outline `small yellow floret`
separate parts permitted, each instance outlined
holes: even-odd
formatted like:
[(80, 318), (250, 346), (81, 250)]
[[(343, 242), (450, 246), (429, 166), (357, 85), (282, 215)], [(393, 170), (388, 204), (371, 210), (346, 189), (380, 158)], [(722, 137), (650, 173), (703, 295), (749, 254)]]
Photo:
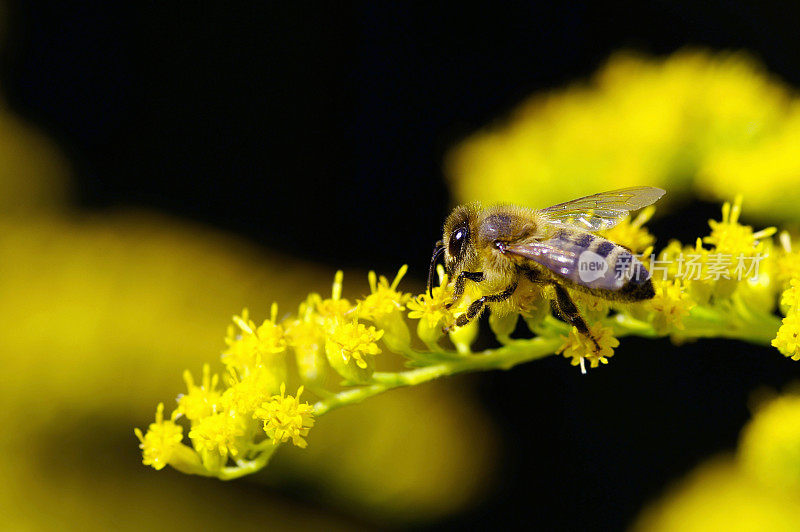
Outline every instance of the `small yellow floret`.
[(183, 377), (186, 384), (188, 392), (179, 396), (178, 403), (178, 412), (184, 415), (193, 422), (210, 415), (216, 412), (221, 395), (217, 388), (219, 378), (217, 374), (210, 376), (210, 366), (204, 363), (203, 370), (203, 377), (200, 385), (195, 385), (192, 375), (188, 370), (184, 371)]
[(723, 204), (721, 221), (709, 220), (709, 225), (712, 230), (710, 235), (703, 238), (703, 242), (714, 245), (716, 252), (721, 253), (735, 255), (742, 253), (748, 256), (760, 250), (759, 241), (774, 234), (777, 229), (773, 226), (754, 233), (751, 226), (742, 225), (738, 223), (741, 212), (742, 196), (738, 194), (733, 203), (727, 202)]
[(689, 315), (691, 308), (696, 305), (689, 297), (680, 279), (666, 280), (659, 280), (654, 280), (655, 296), (646, 303), (655, 313), (653, 323), (657, 331), (662, 332), (672, 326), (677, 329), (684, 329), (683, 318)]
[(405, 305), (411, 298), (411, 294), (401, 292), (396, 290), (399, 283), (407, 271), (407, 265), (403, 265), (398, 272), (391, 285), (385, 276), (378, 277), (374, 271), (369, 272), (368, 277), (371, 293), (364, 300), (359, 302), (359, 315), (363, 318), (375, 321), (386, 315), (396, 312), (405, 310)]
[(781, 305), (789, 308), (789, 312), (794, 311), (800, 311), (800, 278), (793, 278), (790, 282), (790, 287), (783, 292), (781, 298)]
[(271, 317), (257, 327), (249, 317), (248, 309), (244, 309), (241, 316), (234, 316), (233, 320), (237, 327), (229, 326), (225, 341), (228, 347), (222, 354), (221, 359), (226, 365), (238, 368), (253, 368), (264, 362), (266, 357), (283, 352), (287, 347), (283, 327), (277, 323), (277, 304), (273, 303), (271, 310)]
[(222, 395), (220, 402), (224, 408), (241, 415), (249, 415), (276, 391), (279, 385), (274, 374), (262, 365), (251, 371), (245, 378), (240, 378), (234, 369), (230, 368), (230, 374), (228, 380), (229, 386)]
[(264, 420), (264, 429), (268, 437), (272, 439), (273, 444), (287, 441), (291, 438), (294, 445), (304, 448), (308, 445), (304, 438), (314, 424), (313, 413), (315, 408), (307, 403), (300, 403), (299, 400), (304, 388), (300, 385), (296, 396), (285, 396), (285, 384), (281, 384), (280, 395), (273, 396), (271, 400), (263, 403), (261, 408), (257, 409), (254, 417)]
[(772, 340), (771, 344), (779, 350), (784, 355), (796, 361), (800, 361), (800, 324), (800, 313), (796, 312), (792, 312), (782, 320), (782, 324), (778, 331), (776, 338)]
[(613, 356), (613, 349), (619, 345), (619, 340), (613, 336), (613, 330), (609, 327), (603, 327), (599, 322), (589, 327), (589, 336), (580, 333), (576, 327), (572, 327), (568, 336), (562, 336), (564, 342), (556, 353), (561, 354), (566, 358), (571, 358), (571, 365), (575, 366), (580, 365), (582, 372), (585, 372), (584, 361), (588, 360), (592, 369), (601, 364), (608, 364), (607, 358)]
[(376, 355), (382, 352), (376, 343), (384, 334), (382, 330), (378, 330), (373, 326), (368, 327), (354, 320), (346, 322), (338, 322), (333, 325), (326, 343), (326, 350), (337, 352), (341, 355), (344, 362), (348, 362), (352, 357), (360, 368), (367, 368), (368, 364), (364, 358), (365, 355)]
[(309, 296), (309, 301), (313, 307), (322, 319), (333, 319), (343, 316), (352, 310), (353, 306), (348, 300), (341, 297), (343, 286), (343, 272), (340, 270), (336, 272), (332, 288), (332, 297), (327, 299), (323, 299), (318, 294), (314, 293)]
[(190, 430), (189, 435), (196, 450), (202, 455), (210, 453), (219, 455), (224, 463), (228, 456), (236, 457), (239, 453), (237, 445), (237, 439), (243, 436), (245, 431), (242, 420), (232, 413), (224, 412), (203, 418)]
[(450, 292), (441, 287), (433, 287), (431, 296), (427, 293), (421, 294), (407, 303), (409, 311), (408, 318), (415, 319), (425, 320), (430, 328), (434, 328), (438, 326), (445, 326), (453, 323), (454, 319), (453, 315), (449, 309), (444, 306), (448, 303), (450, 296)]
[(139, 446), (143, 454), (143, 464), (152, 466), (155, 470), (161, 470), (168, 464), (175, 449), (181, 445), (183, 428), (174, 422), (177, 411), (175, 411), (169, 420), (164, 421), (164, 403), (158, 403), (155, 422), (149, 425), (147, 433), (143, 435), (141, 430), (136, 428), (135, 433), (140, 442)]

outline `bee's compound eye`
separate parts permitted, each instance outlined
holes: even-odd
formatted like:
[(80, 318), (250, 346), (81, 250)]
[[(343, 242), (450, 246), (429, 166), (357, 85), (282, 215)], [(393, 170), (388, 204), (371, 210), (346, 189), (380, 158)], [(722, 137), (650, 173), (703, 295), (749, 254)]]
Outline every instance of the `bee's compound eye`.
[(467, 228), (461, 227), (453, 231), (449, 243), (449, 254), (454, 257), (459, 256), (467, 236)]

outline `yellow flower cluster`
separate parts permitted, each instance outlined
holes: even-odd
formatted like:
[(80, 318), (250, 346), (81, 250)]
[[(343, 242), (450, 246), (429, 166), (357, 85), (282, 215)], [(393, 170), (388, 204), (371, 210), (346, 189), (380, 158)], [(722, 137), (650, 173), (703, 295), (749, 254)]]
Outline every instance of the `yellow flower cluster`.
[(767, 73), (753, 58), (741, 53), (683, 50), (663, 59), (627, 52), (617, 53), (588, 81), (551, 92), (536, 94), (518, 106), (505, 121), (474, 134), (450, 153), (446, 168), (456, 199), (462, 203), (474, 201), (515, 203), (537, 208), (604, 190), (640, 185), (651, 185), (669, 189), (674, 198), (693, 189), (721, 200), (739, 192), (744, 193), (754, 214), (799, 219), (800, 187), (795, 186), (800, 170), (800, 100), (784, 84)]
[(614, 337), (612, 329), (608, 327), (603, 327), (599, 322), (590, 327), (588, 336), (580, 333), (576, 327), (572, 327), (568, 336), (564, 337), (564, 342), (557, 352), (570, 359), (573, 366), (580, 365), (582, 373), (586, 373), (585, 360), (589, 361), (590, 367), (595, 368), (601, 363), (607, 365), (609, 357), (613, 356), (613, 349), (619, 345), (619, 340)]
[[(221, 380), (206, 364), (198, 383), (188, 371), (184, 375), (187, 391), (178, 397), (177, 407), (166, 421), (162, 404), (146, 434), (136, 429), (145, 464), (161, 469), (167, 464), (185, 472), (230, 479), (262, 468), (279, 445), (289, 442), (303, 448), (317, 416), (398, 386), (410, 386), (459, 372), (508, 367), (559, 352), (583, 372), (609, 362), (623, 335), (670, 336), (678, 340), (710, 336), (735, 338), (765, 344), (771, 341), (785, 355), (800, 360), (800, 279), (786, 277), (794, 273), (799, 262), (786, 235), (781, 235), (782, 248), (773, 246), (774, 227), (758, 231), (740, 222), (741, 198), (722, 206), (722, 220), (709, 220), (710, 233), (689, 247), (672, 240), (656, 259), (652, 252), (654, 239), (643, 225), (652, 214), (652, 208), (606, 232), (606, 236), (632, 249), (652, 272), (656, 295), (648, 301), (632, 304), (606, 300), (585, 292), (569, 290), (589, 328), (587, 335), (552, 316), (548, 302), (549, 294), (530, 293), (516, 312), (489, 315), (489, 326), (502, 347), (474, 354), (471, 347), (478, 333), (479, 319), (459, 328), (453, 322), (479, 294), (478, 283), (472, 283), (457, 307), (448, 308), (453, 288), (442, 267), (438, 268), (440, 285), (414, 297), (398, 288), (407, 268), (403, 266), (392, 281), (371, 271), (368, 276), (369, 293), (353, 301), (343, 298), (342, 273), (337, 271), (329, 298), (312, 292), (299, 306), (296, 313), (279, 319), (276, 305), (271, 306), (269, 318), (257, 324), (246, 309), (232, 320), (221, 357), (226, 370)], [(744, 273), (728, 264), (714, 266), (715, 255), (759, 261)], [(412, 369), (397, 371), (377, 371), (375, 366), (398, 367), (387, 359), (392, 353)], [(782, 326), (774, 312), (780, 291), (786, 315)], [(532, 336), (516, 337), (520, 315)], [(316, 397), (313, 403), (299, 401), (305, 390)], [(416, 337), (412, 337), (409, 320), (416, 320)], [(295, 396), (285, 393), (289, 385), (298, 387)], [(187, 425), (189, 445), (185, 444), (183, 422)]]
[(798, 301), (798, 291), (800, 291), (800, 279), (792, 279), (790, 287), (783, 292), (781, 300), (781, 304), (787, 308), (786, 314), (779, 329), (776, 337), (771, 343), (775, 347), (784, 355), (796, 361), (800, 360), (800, 301)]
[(262, 407), (258, 408), (255, 413), (256, 417), (263, 420), (263, 429), (274, 445), (291, 439), (294, 444), (302, 448), (306, 448), (307, 444), (304, 438), (314, 423), (312, 406), (306, 403), (300, 403), (299, 399), (304, 387), (300, 386), (295, 396), (285, 396), (285, 384), (281, 384), (280, 395), (273, 396), (271, 400), (263, 403)]

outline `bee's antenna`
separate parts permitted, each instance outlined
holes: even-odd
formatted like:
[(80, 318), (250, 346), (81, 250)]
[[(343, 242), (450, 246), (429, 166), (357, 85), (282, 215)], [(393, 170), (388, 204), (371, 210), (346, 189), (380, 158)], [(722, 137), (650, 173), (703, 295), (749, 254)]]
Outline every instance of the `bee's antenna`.
[(444, 244), (440, 239), (435, 245), (429, 268), (429, 273), (427, 283), (427, 290), (430, 296), (433, 297), (432, 290), (433, 279), (437, 262), (439, 257), (444, 251)]

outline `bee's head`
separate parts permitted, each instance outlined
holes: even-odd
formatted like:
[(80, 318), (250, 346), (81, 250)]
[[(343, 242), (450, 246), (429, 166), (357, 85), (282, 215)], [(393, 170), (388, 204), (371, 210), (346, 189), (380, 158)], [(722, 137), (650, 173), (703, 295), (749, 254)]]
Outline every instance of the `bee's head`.
[(448, 273), (452, 273), (460, 269), (468, 255), (469, 247), (472, 243), (473, 235), (471, 220), (472, 216), (469, 208), (465, 206), (459, 206), (451, 212), (445, 222), (442, 242), (445, 261), (445, 267)]
[(444, 253), (444, 263), (445, 269), (451, 279), (458, 275), (464, 268), (470, 257), (475, 254), (471, 251), (473, 245), (474, 221), (476, 217), (475, 210), (472, 206), (460, 206), (453, 210), (446, 220), (444, 226), (443, 238), (437, 243), (432, 257), (429, 271), (428, 288), (430, 293), (436, 263), (440, 255)]

